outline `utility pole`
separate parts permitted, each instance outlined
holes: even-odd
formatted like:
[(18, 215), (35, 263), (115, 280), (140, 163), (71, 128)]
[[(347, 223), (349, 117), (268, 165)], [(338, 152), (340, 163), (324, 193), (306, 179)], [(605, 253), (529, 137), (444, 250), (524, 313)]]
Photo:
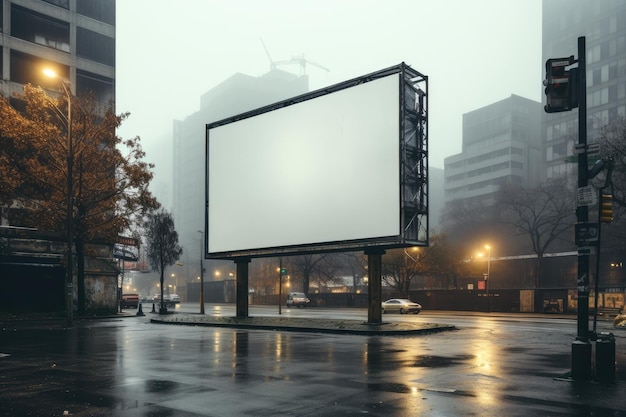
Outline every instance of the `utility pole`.
[[(589, 253), (587, 249), (582, 247), (587, 243), (578, 242), (578, 263), (577, 286), (578, 301), (577, 322), (577, 338), (572, 344), (571, 378), (575, 380), (590, 380), (592, 375), (591, 369), (592, 349), (589, 335)], [(582, 189), (588, 186), (587, 120), (586, 85), (586, 46), (585, 37), (578, 37), (578, 83), (577, 87), (578, 93), (578, 126), (579, 136), (578, 147), (580, 151), (578, 155), (578, 188)], [(588, 205), (580, 205), (577, 209), (577, 224), (587, 224), (589, 219), (588, 210)]]
[(204, 251), (204, 232), (200, 230), (197, 232), (201, 234), (201, 244), (200, 267), (200, 292), (199, 296), (200, 306), (200, 314), (205, 314), (204, 295), (204, 269), (203, 265)]

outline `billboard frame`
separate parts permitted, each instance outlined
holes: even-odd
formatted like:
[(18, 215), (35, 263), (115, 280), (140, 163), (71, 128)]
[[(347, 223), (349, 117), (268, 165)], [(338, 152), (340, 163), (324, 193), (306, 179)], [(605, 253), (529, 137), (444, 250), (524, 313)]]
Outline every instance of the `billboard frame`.
[[(345, 251), (367, 251), (416, 246), (429, 246), (428, 219), (429, 194), (428, 189), (428, 78), (404, 63), (327, 87), (211, 123), (206, 125), (205, 148), (205, 215), (204, 256), (208, 259), (223, 259), (254, 258)], [(300, 244), (216, 252), (211, 252), (209, 245), (209, 230), (211, 226), (209, 222), (209, 149), (210, 131), (215, 128), (260, 115), (383, 78), (398, 73), (399, 86), (399, 118), (398, 122), (399, 132), (399, 181), (395, 184), (400, 187), (399, 194), (399, 217), (398, 234), (389, 236), (327, 242), (313, 242)]]

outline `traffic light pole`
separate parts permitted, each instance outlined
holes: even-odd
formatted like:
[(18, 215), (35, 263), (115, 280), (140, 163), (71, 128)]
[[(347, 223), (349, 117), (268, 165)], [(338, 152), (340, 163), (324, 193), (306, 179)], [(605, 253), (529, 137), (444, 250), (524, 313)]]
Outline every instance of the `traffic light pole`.
[[(575, 380), (591, 380), (591, 366), (592, 350), (589, 333), (589, 253), (581, 247), (586, 243), (578, 243), (578, 264), (577, 287), (578, 302), (577, 325), (577, 338), (572, 344), (571, 378)], [(583, 151), (578, 154), (578, 188), (585, 188), (588, 184), (587, 139), (587, 114), (586, 91), (586, 52), (585, 37), (578, 37), (578, 95), (579, 113), (578, 122), (579, 138), (578, 147)], [(589, 223), (588, 205), (580, 205), (577, 209), (577, 223), (582, 224)]]

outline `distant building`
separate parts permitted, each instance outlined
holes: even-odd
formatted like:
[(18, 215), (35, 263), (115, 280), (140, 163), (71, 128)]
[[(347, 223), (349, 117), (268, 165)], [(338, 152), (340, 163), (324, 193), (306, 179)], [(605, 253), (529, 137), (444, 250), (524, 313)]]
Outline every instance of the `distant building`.
[[(588, 129), (588, 143), (594, 142), (600, 128), (615, 121), (620, 117), (626, 117), (626, 0), (605, 0), (599, 1), (577, 0), (543, 0), (542, 63), (551, 58), (559, 58), (573, 56), (578, 58), (578, 38), (582, 36), (586, 37), (586, 66)], [(544, 154), (546, 161), (544, 176), (548, 178), (561, 176), (576, 168), (576, 164), (566, 164), (566, 157), (574, 155), (574, 145), (578, 139), (578, 110), (543, 115)]]
[[(173, 144), (173, 214), (180, 241), (184, 249), (182, 258), (183, 264), (183, 274), (192, 279), (200, 275), (201, 234), (197, 231), (204, 231), (205, 220), (204, 216), (205, 190), (205, 128), (206, 124), (232, 116), (308, 92), (308, 77), (295, 75), (278, 69), (274, 69), (262, 76), (254, 77), (239, 73), (235, 74), (201, 96), (201, 107), (199, 111), (189, 116), (183, 121), (174, 121)], [(233, 190), (233, 192), (245, 192), (245, 190)], [(215, 277), (207, 276), (209, 280)]]
[(436, 168), (432, 166), (429, 166), (428, 170), (429, 188), (429, 201), (428, 199), (429, 207), (429, 228), (431, 232), (435, 232), (440, 231), (439, 226), (441, 222), (441, 217), (444, 206), (444, 170), (440, 168)]
[(493, 205), (499, 186), (505, 182), (527, 186), (535, 185), (539, 182), (542, 163), (540, 125), (542, 108), (540, 103), (513, 94), (510, 97), (463, 115), (463, 127), (462, 152), (444, 159), (444, 175), (445, 203), (457, 200), (478, 201), (484, 206)]

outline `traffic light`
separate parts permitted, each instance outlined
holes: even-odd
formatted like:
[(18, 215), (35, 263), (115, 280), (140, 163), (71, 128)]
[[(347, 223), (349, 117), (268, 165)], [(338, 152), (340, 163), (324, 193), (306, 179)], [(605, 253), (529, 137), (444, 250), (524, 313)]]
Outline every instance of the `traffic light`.
[(287, 269), (285, 268), (281, 268), (280, 271), (280, 273), (282, 276), (287, 275)]
[(545, 112), (550, 113), (568, 111), (574, 108), (578, 107), (577, 93), (578, 75), (578, 71), (576, 68), (566, 71), (566, 67), (571, 65), (575, 62), (572, 56), (568, 58), (562, 58), (548, 59), (546, 62), (546, 79), (544, 80), (546, 99)]
[(610, 223), (613, 219), (613, 206), (612, 202), (613, 198), (611, 194), (601, 194), (600, 211), (600, 221), (606, 223)]

